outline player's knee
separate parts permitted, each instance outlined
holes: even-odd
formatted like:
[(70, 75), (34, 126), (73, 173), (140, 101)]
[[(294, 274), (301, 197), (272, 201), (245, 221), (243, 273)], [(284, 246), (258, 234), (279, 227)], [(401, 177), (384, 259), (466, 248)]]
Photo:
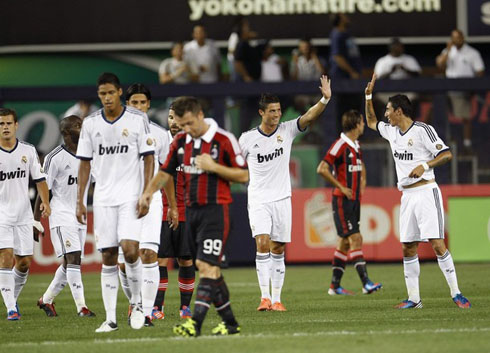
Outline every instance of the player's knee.
[(402, 249), (404, 258), (405, 257), (411, 257), (416, 255), (417, 254), (417, 250), (418, 244), (415, 242), (411, 242), (413, 243), (402, 243)]
[(215, 279), (219, 278), (221, 274), (220, 269), (218, 266), (213, 265), (201, 260), (196, 260), (196, 265), (199, 271), (199, 276), (202, 278), (208, 278)]
[(140, 255), (142, 262), (146, 264), (153, 263), (157, 261), (157, 255), (153, 250), (147, 249), (141, 249), (140, 251)]
[(81, 252), (78, 251), (78, 252), (69, 253), (65, 255), (65, 259), (67, 264), (80, 265), (81, 263)]
[(276, 254), (280, 254), (284, 253), (285, 247), (285, 243), (271, 242), (271, 247), (270, 245), (271, 251), (272, 253)]
[(180, 267), (187, 267), (192, 266), (193, 262), (192, 259), (178, 258), (177, 261)]
[(447, 249), (443, 240), (441, 239), (435, 239), (430, 241), (433, 249), (436, 254), (437, 255), (441, 256), (442, 255), (445, 253)]
[(158, 265), (161, 267), (166, 267), (168, 264), (168, 260), (170, 259), (166, 258), (158, 258)]
[(355, 233), (350, 236), (349, 239), (350, 248), (353, 250), (354, 249), (360, 249), (362, 246), (362, 237), (360, 233)]
[(115, 266), (117, 263), (118, 252), (118, 248), (117, 247), (115, 248), (107, 248), (102, 250), (102, 263), (107, 266)]
[(16, 263), (15, 266), (17, 270), (24, 273), (28, 271), (29, 270), (32, 258), (32, 256), (26, 256), (18, 257), (17, 255), (16, 259)]
[(270, 239), (268, 235), (257, 235), (255, 239), (256, 239), (256, 241), (257, 251), (262, 253), (269, 252), (271, 248)]

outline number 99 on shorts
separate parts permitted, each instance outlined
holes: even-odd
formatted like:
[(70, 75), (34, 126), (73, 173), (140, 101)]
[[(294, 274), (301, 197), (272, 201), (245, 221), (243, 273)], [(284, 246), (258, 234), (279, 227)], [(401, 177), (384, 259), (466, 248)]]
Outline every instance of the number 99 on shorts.
[(222, 244), (222, 240), (218, 239), (205, 239), (203, 242), (203, 253), (209, 255), (219, 256), (221, 254)]

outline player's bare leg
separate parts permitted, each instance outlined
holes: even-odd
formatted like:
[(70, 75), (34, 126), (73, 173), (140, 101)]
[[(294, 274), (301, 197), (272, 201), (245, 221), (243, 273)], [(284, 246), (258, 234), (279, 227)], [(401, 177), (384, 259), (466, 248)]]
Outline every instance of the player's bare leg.
[(17, 311), (15, 298), (14, 293), (15, 281), (12, 273), (12, 269), (14, 262), (13, 248), (5, 248), (0, 250), (0, 284), (1, 288), (5, 288), (1, 292), (8, 314), (8, 320), (19, 320), (20, 318)]
[(470, 308), (471, 305), (467, 298), (464, 297), (459, 289), (458, 284), (456, 272), (453, 260), (451, 255), (445, 244), (443, 239), (430, 239), (431, 244), (435, 253), (436, 253), (439, 266), (445, 277), (447, 282), (450, 289), (451, 297), (458, 307), (463, 308)]
[(142, 277), (141, 292), (143, 309), (143, 313), (145, 316), (145, 326), (154, 326), (151, 322), (152, 311), (159, 285), (159, 278), (158, 257), (156, 252), (150, 249), (145, 248), (140, 250), (140, 256), (143, 264), (142, 267)]
[(272, 304), (271, 300), (270, 287), (272, 264), (270, 250), (270, 237), (266, 234), (262, 234), (255, 237), (257, 251), (256, 256), (256, 267), (259, 285), (261, 292), (261, 301), (259, 307), (256, 309), (259, 311), (266, 311), (271, 310)]
[(281, 293), (284, 282), (285, 274), (285, 258), (284, 253), (285, 247), (285, 243), (276, 242), (271, 240), (271, 244), (270, 247), (272, 263), (271, 266), (271, 289), (272, 303), (271, 310), (276, 311), (286, 311), (286, 309), (281, 302)]

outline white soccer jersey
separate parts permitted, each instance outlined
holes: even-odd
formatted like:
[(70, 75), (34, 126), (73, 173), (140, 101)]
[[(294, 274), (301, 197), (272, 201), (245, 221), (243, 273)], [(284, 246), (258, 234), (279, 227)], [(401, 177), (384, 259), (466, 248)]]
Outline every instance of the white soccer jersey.
[[(80, 161), (76, 156), (66, 149), (65, 145), (60, 145), (46, 155), (43, 168), (47, 176), (47, 184), (53, 195), (50, 202), (51, 210), (49, 221), (50, 228), (61, 226), (74, 227), (85, 229), (86, 225), (79, 223), (76, 217), (77, 189), (78, 173)], [(87, 205), (88, 185), (84, 197), (84, 204)]]
[(77, 151), (77, 157), (84, 160), (92, 160), (92, 173), (96, 181), (94, 196), (94, 206), (116, 206), (131, 201), (137, 200), (140, 194), (142, 186), (142, 179), (140, 171), (140, 155), (154, 154), (154, 142), (150, 132), (148, 118), (146, 114), (132, 107), (124, 107), (123, 111), (117, 119), (111, 122), (106, 119), (102, 108), (84, 119)]
[(29, 187), (29, 175), (36, 183), (45, 180), (45, 175), (42, 169), (37, 152), (34, 146), (22, 141), (17, 140), (14, 148), (9, 151), (0, 148), (0, 224), (12, 226), (17, 225), (25, 225), (33, 223), (33, 214), (28, 192)]
[(243, 155), (247, 161), (250, 179), (248, 189), (248, 205), (267, 203), (283, 199), (291, 196), (291, 185), (289, 167), (291, 149), (294, 138), (301, 132), (306, 130), (300, 130), (299, 121), (300, 118), (280, 123), (275, 131), (268, 136), (258, 127), (244, 133), (240, 137), (239, 142)]
[(402, 133), (399, 128), (392, 126), (388, 123), (380, 121), (377, 124), (377, 129), (381, 136), (389, 141), (395, 163), (399, 189), (417, 182), (422, 179), (429, 180), (435, 178), (433, 167), (423, 173), (420, 178), (410, 178), (409, 175), (415, 168), (423, 163), (431, 160), (440, 153), (449, 149), (443, 141), (439, 137), (433, 127), (421, 122), (414, 122), (406, 132)]

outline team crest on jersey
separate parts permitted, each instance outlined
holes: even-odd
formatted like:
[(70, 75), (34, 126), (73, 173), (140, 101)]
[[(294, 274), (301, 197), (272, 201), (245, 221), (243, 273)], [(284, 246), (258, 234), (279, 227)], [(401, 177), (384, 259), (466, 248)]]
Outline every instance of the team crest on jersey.
[(413, 146), (413, 141), (414, 140), (410, 139), (408, 141), (408, 146), (411, 146), (409, 147)]
[(128, 129), (123, 129), (122, 134), (122, 136), (127, 137), (129, 136), (129, 132)]
[(148, 138), (146, 142), (148, 146), (154, 145), (153, 144), (153, 139), (152, 138)]
[(27, 163), (27, 157), (26, 156), (22, 156), (21, 160), (23, 163)]
[(283, 138), (279, 135), (277, 137), (277, 142), (282, 143), (283, 142)]
[(436, 144), (436, 148), (437, 150), (441, 150), (443, 146), (440, 144)]
[(211, 157), (216, 160), (217, 158), (218, 160), (218, 150), (216, 145), (213, 145), (213, 146), (210, 152)]
[(71, 247), (71, 242), (68, 240), (67, 239), (65, 244), (67, 248), (68, 246), (68, 248)]

